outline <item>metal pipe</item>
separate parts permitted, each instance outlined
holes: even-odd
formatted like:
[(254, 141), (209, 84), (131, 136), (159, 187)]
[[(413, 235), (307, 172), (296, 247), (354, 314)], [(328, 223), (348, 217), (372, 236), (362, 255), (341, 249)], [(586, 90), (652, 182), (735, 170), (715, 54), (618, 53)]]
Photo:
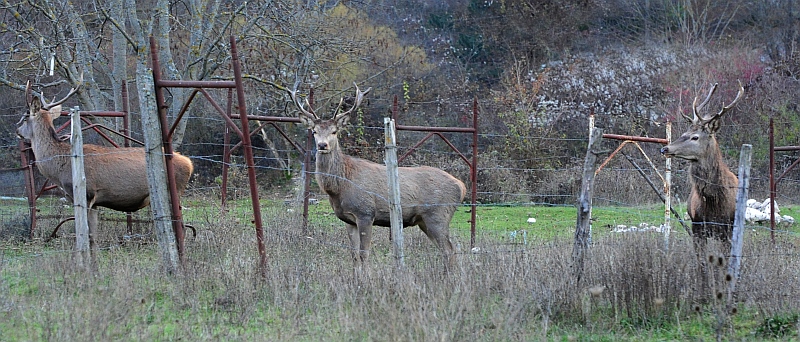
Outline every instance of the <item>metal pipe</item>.
[(252, 147), (249, 129), (249, 124), (246, 107), (246, 101), (242, 83), (242, 76), (241, 67), (238, 56), (235, 37), (231, 35), (230, 39), (231, 51), (234, 74), (237, 96), (237, 102), (240, 115), (243, 144), (248, 176), (250, 185), (251, 195), (258, 248), (259, 258), (259, 264), (262, 278), (266, 279), (267, 275), (267, 262), (261, 213), (257, 185)]
[(477, 178), (478, 174), (477, 170), (478, 162), (478, 105), (477, 98), (475, 98), (473, 104), (473, 127), (472, 136), (473, 140), (472, 144), (473, 162), (471, 166), (471, 187), (472, 199), (471, 208), (472, 206), (471, 215), (471, 233), (470, 244), (471, 248), (475, 247), (476, 226), (477, 212)]
[(632, 136), (612, 134), (603, 134), (603, 138), (607, 138), (619, 140), (626, 140), (642, 142), (660, 143), (665, 145), (669, 144), (669, 140), (667, 139), (656, 138), (646, 137)]

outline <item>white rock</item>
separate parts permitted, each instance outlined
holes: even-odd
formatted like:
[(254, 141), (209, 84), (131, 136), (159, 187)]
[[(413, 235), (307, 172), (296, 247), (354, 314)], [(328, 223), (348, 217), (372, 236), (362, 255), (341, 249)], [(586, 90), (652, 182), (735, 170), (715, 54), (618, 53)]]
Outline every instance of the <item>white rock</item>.
[(746, 221), (751, 223), (760, 222), (766, 221), (770, 219), (769, 214), (763, 212), (757, 209), (749, 207), (746, 208), (745, 217)]
[[(760, 209), (763, 212), (767, 212), (767, 213), (771, 210), (770, 208), (770, 204), (771, 200), (768, 198), (763, 201), (763, 202)], [(777, 214), (780, 212), (777, 201), (774, 205), (776, 215)]]

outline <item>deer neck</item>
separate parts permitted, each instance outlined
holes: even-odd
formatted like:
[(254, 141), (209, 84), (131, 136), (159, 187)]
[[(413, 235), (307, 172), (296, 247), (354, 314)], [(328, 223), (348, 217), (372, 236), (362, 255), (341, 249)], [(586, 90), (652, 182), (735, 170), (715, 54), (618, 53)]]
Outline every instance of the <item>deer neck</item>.
[(341, 193), (343, 184), (348, 181), (349, 177), (348, 167), (350, 157), (344, 154), (339, 147), (330, 150), (328, 153), (323, 153), (317, 152), (316, 157), (316, 179), (321, 189), (331, 196), (335, 196)]
[(710, 153), (693, 163), (691, 169), (691, 179), (694, 185), (695, 191), (707, 201), (710, 200), (725, 198), (725, 194), (728, 188), (728, 180), (726, 176), (730, 172), (722, 157), (721, 151), (714, 140), (711, 148), (709, 148)]
[(53, 179), (58, 177), (63, 167), (69, 168), (68, 160), (66, 160), (70, 154), (70, 149), (69, 145), (61, 141), (57, 135), (51, 119), (47, 114), (41, 114), (40, 117), (31, 120), (36, 120), (35, 126), (31, 130), (31, 147), (35, 156), (37, 169), (48, 178)]

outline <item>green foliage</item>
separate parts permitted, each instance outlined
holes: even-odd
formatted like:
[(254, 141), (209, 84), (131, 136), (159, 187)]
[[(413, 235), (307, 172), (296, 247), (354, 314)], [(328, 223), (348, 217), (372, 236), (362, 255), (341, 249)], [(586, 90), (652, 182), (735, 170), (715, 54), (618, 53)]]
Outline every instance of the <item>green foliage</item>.
[(784, 339), (790, 336), (797, 336), (797, 332), (800, 327), (800, 314), (795, 313), (793, 314), (782, 314), (767, 318), (756, 328), (756, 332), (760, 337), (767, 338)]
[(445, 30), (451, 30), (454, 26), (454, 19), (452, 15), (448, 13), (430, 13), (428, 16), (427, 24), (433, 28)]

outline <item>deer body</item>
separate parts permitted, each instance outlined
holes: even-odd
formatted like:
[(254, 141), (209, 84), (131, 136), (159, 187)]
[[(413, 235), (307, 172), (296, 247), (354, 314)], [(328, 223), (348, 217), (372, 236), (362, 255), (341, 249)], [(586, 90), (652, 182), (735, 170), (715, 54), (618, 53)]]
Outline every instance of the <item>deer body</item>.
[(692, 223), (692, 235), (696, 238), (715, 238), (726, 243), (731, 239), (736, 203), (736, 188), (738, 184), (738, 179), (729, 169), (723, 159), (715, 137), (701, 126), (693, 127), (678, 139), (662, 149), (664, 154), (673, 157), (689, 160), (691, 164), (689, 169), (691, 190), (687, 203), (687, 210)]
[(693, 118), (684, 117), (692, 122), (690, 128), (677, 139), (661, 149), (662, 154), (690, 161), (690, 177), (691, 191), (687, 204), (687, 211), (692, 222), (692, 236), (696, 254), (700, 263), (701, 279), (705, 287), (707, 279), (707, 271), (705, 267), (706, 247), (707, 239), (711, 238), (721, 241), (727, 253), (730, 249), (736, 206), (736, 198), (738, 179), (730, 170), (724, 161), (715, 136), (720, 126), (719, 118), (739, 101), (744, 91), (741, 85), (735, 99), (718, 113), (710, 116), (699, 116), (698, 112), (709, 100), (716, 88), (716, 83), (711, 89), (706, 99), (698, 107), (696, 98), (693, 104)]
[[(354, 261), (357, 267), (368, 259), (373, 225), (390, 227), (387, 166), (345, 154), (340, 147), (337, 134), (339, 129), (347, 124), (350, 112), (357, 107), (366, 92), (362, 93), (357, 89), (356, 102), (349, 111), (337, 114), (333, 119), (325, 120), (317, 118), (313, 112), (306, 111), (296, 99), (294, 91), (290, 93), (301, 111), (300, 119), (312, 131), (317, 145), (316, 162), (316, 180), (322, 191), (329, 195), (329, 200), (336, 216), (346, 224), (351, 244)], [(449, 239), (449, 225), (457, 207), (462, 201), (466, 193), (466, 187), (461, 181), (444, 171), (433, 167), (399, 167), (399, 177), (403, 223), (404, 227), (417, 225), (440, 248), (445, 259), (446, 268), (454, 263), (453, 247)]]
[[(90, 144), (86, 144), (83, 148), (84, 155), (87, 203), (89, 208), (89, 219), (90, 241), (97, 225), (97, 216), (96, 207), (102, 207), (125, 212), (134, 212), (149, 205), (149, 190), (146, 175), (145, 153), (143, 148), (116, 148)], [(46, 104), (42, 97), (33, 99), (29, 104), (30, 113), (21, 120), (21, 124), (17, 129), (17, 134), (21, 137), (29, 140), (36, 160), (37, 169), (49, 180), (62, 189), (70, 199), (74, 198), (72, 183), (71, 154), (71, 145), (58, 138), (52, 121), (62, 113), (60, 104), (77, 89), (73, 89), (70, 94), (56, 104)], [(193, 166), (190, 158), (177, 154), (173, 157), (176, 173), (177, 190), (182, 194), (193, 171)]]
[[(348, 224), (356, 225), (359, 220), (364, 221), (371, 220), (374, 225), (389, 227), (388, 182), (385, 165), (346, 155), (340, 149), (323, 155), (318, 154), (316, 163), (317, 171), (316, 179), (322, 190), (329, 195), (331, 204), (338, 218)], [(399, 167), (399, 178), (404, 227), (425, 224), (425, 217), (430, 224), (433, 217), (441, 213), (448, 222), (457, 208), (453, 204), (461, 203), (466, 191), (462, 182), (442, 170), (425, 166), (418, 167)], [(441, 203), (452, 204), (442, 208)]]

